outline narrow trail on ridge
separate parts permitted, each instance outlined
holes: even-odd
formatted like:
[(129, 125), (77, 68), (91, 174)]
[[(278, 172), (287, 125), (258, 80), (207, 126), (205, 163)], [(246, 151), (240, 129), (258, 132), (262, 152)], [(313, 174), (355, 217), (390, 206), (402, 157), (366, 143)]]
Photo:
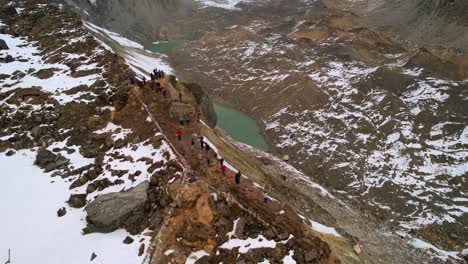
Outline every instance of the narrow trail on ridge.
[[(218, 155), (213, 148), (207, 150), (201, 148), (199, 138), (205, 125), (197, 120), (197, 112), (185, 117), (190, 119), (189, 126), (180, 124), (177, 117), (171, 116), (169, 109), (172, 103), (179, 101), (178, 92), (182, 92), (182, 103), (196, 105), (196, 101), (184, 85), (178, 84), (176, 89), (167, 78), (158, 81), (169, 91), (167, 99), (161, 94), (149, 88), (140, 88), (135, 86), (139, 91), (141, 103), (151, 117), (155, 119), (156, 125), (160, 127), (163, 133), (172, 144), (181, 157), (187, 164), (186, 168), (190, 168), (188, 174), (174, 182), (180, 189), (168, 214), (166, 214), (163, 226), (159, 230), (155, 230), (156, 235), (153, 239), (152, 247), (148, 252), (144, 263), (161, 263), (164, 245), (175, 239), (178, 227), (175, 223), (182, 214), (183, 209), (176, 208), (180, 196), (184, 196), (186, 192), (192, 192), (191, 186), (196, 186), (210, 195), (216, 194), (226, 196), (231, 204), (235, 204), (247, 214), (252, 216), (265, 226), (283, 226), (297, 239), (304, 239), (311, 234), (311, 230), (297, 214), (288, 205), (281, 203), (275, 199), (271, 199), (264, 205), (264, 190), (249, 179), (244, 174), (239, 184), (235, 184), (235, 172), (228, 168), (225, 175), (221, 172)], [(182, 128), (184, 133), (180, 142), (177, 138), (176, 133), (177, 128)], [(211, 157), (209, 165), (206, 157)], [(195, 143), (192, 145), (192, 138)]]

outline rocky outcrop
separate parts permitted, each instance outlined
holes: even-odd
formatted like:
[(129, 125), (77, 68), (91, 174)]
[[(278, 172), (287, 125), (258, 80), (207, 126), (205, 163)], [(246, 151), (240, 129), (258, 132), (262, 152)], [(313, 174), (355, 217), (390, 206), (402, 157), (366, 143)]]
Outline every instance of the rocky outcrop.
[(203, 119), (207, 124), (208, 125), (213, 128), (216, 126), (217, 122), (217, 117), (212, 101), (210, 97), (204, 90), (201, 86), (195, 83), (184, 83), (184, 86), (188, 88), (195, 98), (200, 109), (201, 116)]
[(46, 149), (40, 149), (36, 157), (35, 165), (36, 165), (42, 168), (47, 172), (57, 169), (68, 164), (69, 160), (59, 154), (57, 154), (57, 155)]
[(81, 208), (85, 206), (86, 204), (86, 194), (72, 194), (67, 202), (71, 207), (76, 208)]
[(140, 230), (139, 220), (146, 218), (140, 216), (144, 213), (144, 208), (148, 198), (146, 191), (147, 191), (149, 184), (147, 180), (137, 186), (126, 191), (114, 193), (105, 194), (97, 198), (86, 207), (88, 226), (85, 232), (101, 232), (105, 233), (114, 231), (124, 225), (130, 233), (138, 233)]
[(0, 40), (0, 50), (8, 50), (9, 48), (5, 41), (1, 39)]
[(461, 80), (465, 79), (461, 75), (461, 70), (459, 66), (451, 62), (442, 60), (433, 54), (428, 50), (424, 48), (418, 49), (418, 51), (405, 65), (405, 67), (412, 68), (424, 68), (424, 73), (441, 78), (446, 78), (454, 80)]

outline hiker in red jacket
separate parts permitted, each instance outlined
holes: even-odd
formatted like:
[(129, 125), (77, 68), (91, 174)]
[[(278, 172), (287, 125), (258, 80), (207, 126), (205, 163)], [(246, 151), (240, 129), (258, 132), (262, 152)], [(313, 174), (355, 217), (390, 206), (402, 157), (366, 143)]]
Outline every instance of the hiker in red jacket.
[(178, 141), (181, 141), (182, 140), (183, 132), (181, 128), (179, 128), (176, 133), (177, 137), (178, 137)]
[(221, 170), (223, 175), (226, 175), (226, 169), (227, 169), (226, 165), (222, 164), (224, 165), (221, 165)]

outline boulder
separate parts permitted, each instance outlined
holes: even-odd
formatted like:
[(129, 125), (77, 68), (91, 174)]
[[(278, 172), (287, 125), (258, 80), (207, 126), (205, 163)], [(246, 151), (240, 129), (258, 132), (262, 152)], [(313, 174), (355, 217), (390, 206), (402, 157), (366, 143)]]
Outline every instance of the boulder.
[(56, 169), (60, 168), (69, 164), (69, 160), (63, 157), (61, 159), (52, 163), (50, 163), (44, 167), (44, 171), (47, 172), (49, 172)]
[(282, 159), (284, 159), (282, 160), (286, 162), (289, 161), (290, 157), (289, 159), (289, 155), (284, 155)]
[(117, 229), (131, 217), (135, 213), (139, 213), (144, 210), (144, 207), (148, 199), (147, 195), (147, 191), (149, 184), (147, 180), (137, 186), (126, 191), (121, 192), (104, 194), (95, 199), (94, 201), (87, 205), (85, 209), (88, 215), (87, 219), (88, 221), (88, 230), (92, 232), (105, 232), (103, 233), (111, 232)]
[(66, 208), (62, 207), (64, 208), (60, 208), (57, 212), (57, 216), (60, 217), (64, 216), (66, 213)]
[(142, 256), (144, 254), (145, 248), (145, 244), (142, 243), (139, 248), (138, 256)]
[(130, 244), (134, 242), (134, 239), (128, 236), (123, 240), (124, 245), (125, 244)]
[(87, 194), (73, 194), (71, 195), (70, 195), (69, 199), (67, 202), (71, 207), (76, 208), (81, 208), (85, 206), (86, 204), (86, 198)]
[(33, 74), (35, 76), (40, 79), (47, 79), (51, 78), (54, 74), (54, 72), (58, 70), (58, 69), (53, 68), (50, 68), (46, 69), (42, 69)]
[(7, 55), (6, 57), (1, 60), (5, 63), (9, 63), (14, 61), (14, 59), (11, 55)]
[(9, 48), (4, 40), (0, 39), (0, 50), (8, 50)]
[(55, 154), (50, 151), (46, 149), (40, 149), (37, 155), (36, 154), (36, 159), (34, 164), (42, 168), (43, 168), (49, 164), (55, 162), (56, 156)]

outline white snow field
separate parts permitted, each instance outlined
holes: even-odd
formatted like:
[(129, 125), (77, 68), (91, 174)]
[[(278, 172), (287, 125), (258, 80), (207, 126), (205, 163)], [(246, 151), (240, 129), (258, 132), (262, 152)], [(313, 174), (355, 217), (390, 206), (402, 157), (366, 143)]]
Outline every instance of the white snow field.
[[(170, 74), (174, 72), (173, 68), (168, 64), (166, 55), (155, 53), (145, 50), (143, 46), (122, 36), (117, 33), (108, 30), (95, 25), (87, 21), (83, 21), (84, 26), (94, 35), (100, 36), (96, 38), (101, 44), (109, 50), (122, 56), (134, 72), (145, 77), (149, 75), (148, 71), (156, 67), (157, 67), (165, 72)], [(111, 42), (111, 48), (108, 44), (104, 43), (102, 39), (104, 39)], [(116, 44), (119, 46), (119, 50), (113, 48)]]
[[(0, 254), (2, 261), (6, 258), (8, 249), (11, 249), (11, 262), (20, 264), (37, 263), (66, 263), (75, 264), (89, 263), (93, 251), (97, 256), (93, 263), (138, 263), (142, 257), (137, 257), (139, 244), (135, 242), (128, 245), (122, 243), (126, 236), (132, 236), (124, 230), (118, 230), (109, 234), (96, 234), (82, 235), (81, 231), (86, 225), (86, 214), (84, 210), (71, 208), (65, 203), (70, 194), (69, 183), (59, 177), (52, 178), (49, 173), (43, 173), (41, 169), (33, 165), (36, 153), (32, 151), (20, 151), (10, 157), (6, 157), (4, 153), (0, 153), (0, 168), (2, 168), (0, 191), (0, 209), (2, 213), (2, 224), (0, 228), (1, 237), (0, 242)], [(62, 217), (57, 217), (57, 210), (66, 207), (67, 213)], [(136, 242), (144, 238), (147, 245), (150, 237), (134, 236)]]
[(235, 6), (239, 3), (244, 2), (253, 2), (256, 0), (194, 0), (197, 2), (201, 3), (203, 6), (208, 7), (214, 7), (232, 10), (234, 10), (239, 9)]

